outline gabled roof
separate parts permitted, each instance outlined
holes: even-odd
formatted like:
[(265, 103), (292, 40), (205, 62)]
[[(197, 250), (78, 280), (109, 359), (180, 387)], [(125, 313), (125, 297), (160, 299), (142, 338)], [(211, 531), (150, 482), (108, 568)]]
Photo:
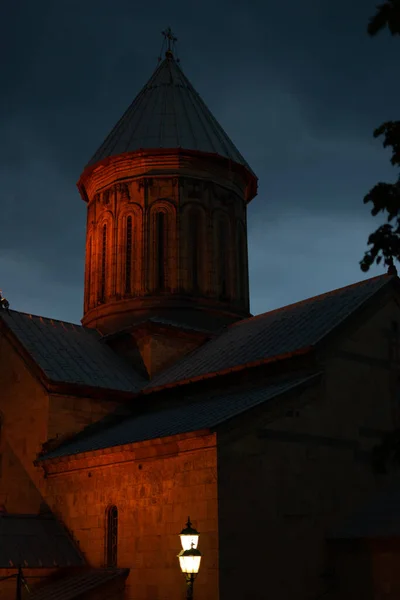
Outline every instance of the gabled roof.
[[(314, 346), (381, 290), (399, 278), (393, 276), (382, 275), (311, 298), (291, 305), (240, 321), (226, 327), (198, 348), (153, 378), (150, 383), (110, 348), (96, 330), (69, 323), (12, 311), (0, 310), (0, 318), (13, 333), (50, 381), (57, 383), (69, 383), (107, 390), (131, 393), (149, 393), (162, 387), (173, 386), (247, 366), (262, 361), (287, 356)], [(153, 322), (174, 325), (175, 321), (158, 317)]]
[(88, 594), (111, 581), (121, 577), (126, 578), (129, 573), (129, 569), (92, 569), (94, 568), (71, 574), (56, 580), (45, 585), (28, 596), (32, 600), (70, 600), (86, 598)]
[(9, 568), (20, 564), (24, 567), (31, 568), (48, 568), (86, 565), (84, 559), (64, 528), (52, 514), (35, 515), (0, 514), (0, 568)]
[(0, 317), (17, 338), (22, 345), (50, 381), (57, 383), (70, 383), (97, 388), (133, 393), (139, 391), (146, 381), (131, 367), (121, 359), (105, 344), (101, 342), (101, 336), (97, 331), (74, 324), (18, 312), (1, 310)]
[(162, 386), (186, 381), (261, 360), (288, 354), (315, 345), (381, 289), (390, 284), (396, 277), (382, 275), (323, 294), (315, 297), (237, 322), (229, 326), (217, 337), (210, 340), (169, 368), (154, 377), (145, 389), (149, 391)]
[(184, 149), (216, 154), (229, 159), (245, 167), (252, 173), (248, 164), (211, 113), (199, 95), (195, 90), (171, 54), (167, 53), (166, 57), (159, 66), (89, 162), (88, 167), (108, 157), (143, 149)]
[(295, 375), (273, 383), (252, 389), (235, 392), (213, 393), (208, 392), (197, 396), (187, 397), (177, 403), (155, 408), (144, 399), (143, 403), (136, 402), (132, 409), (132, 417), (127, 417), (122, 415), (118, 422), (112, 422), (108, 416), (100, 422), (86, 428), (72, 439), (39, 458), (39, 461), (103, 449), (131, 443), (171, 436), (215, 427), (255, 407), (304, 384), (311, 384), (320, 374), (306, 375)]

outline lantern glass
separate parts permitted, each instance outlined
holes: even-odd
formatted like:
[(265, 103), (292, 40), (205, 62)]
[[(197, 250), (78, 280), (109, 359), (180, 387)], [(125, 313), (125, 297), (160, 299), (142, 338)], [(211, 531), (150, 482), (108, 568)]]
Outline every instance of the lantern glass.
[(180, 566), (183, 574), (198, 574), (200, 567), (201, 555), (187, 555), (183, 554), (179, 556)]
[(181, 534), (180, 536), (182, 548), (184, 550), (191, 550), (189, 549), (194, 548), (196, 549), (198, 544), (199, 536), (198, 534), (190, 535), (185, 534)]

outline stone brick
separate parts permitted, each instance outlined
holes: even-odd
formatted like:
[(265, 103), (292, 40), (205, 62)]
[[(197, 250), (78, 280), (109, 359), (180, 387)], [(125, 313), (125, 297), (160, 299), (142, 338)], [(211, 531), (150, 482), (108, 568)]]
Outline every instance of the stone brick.
[[(102, 566), (104, 562), (106, 531), (105, 512), (111, 501), (118, 507), (119, 525), (118, 564), (131, 569), (126, 590), (126, 600), (147, 600), (148, 585), (153, 585), (162, 592), (164, 598), (177, 597), (185, 592), (184, 580), (180, 572), (177, 555), (181, 548), (179, 534), (190, 514), (194, 525), (201, 523), (207, 524), (207, 531), (201, 532), (200, 545), (207, 535), (212, 535), (212, 541), (203, 545), (210, 548), (210, 555), (204, 564), (204, 570), (211, 569), (211, 573), (203, 577), (203, 587), (199, 589), (199, 600), (217, 600), (218, 574), (216, 570), (217, 555), (213, 555), (218, 529), (216, 491), (207, 493), (215, 499), (207, 498), (204, 491), (217, 483), (180, 485), (179, 475), (196, 471), (198, 459), (204, 472), (203, 453), (208, 455), (209, 470), (216, 470), (215, 435), (197, 439), (198, 450), (192, 451), (190, 459), (194, 469), (187, 471), (188, 456), (186, 452), (166, 457), (159, 454), (148, 460), (142, 470), (133, 469), (134, 463), (128, 462), (113, 469), (98, 467), (95, 476), (88, 478), (74, 470), (65, 470), (52, 474), (47, 501), (51, 507), (56, 505), (66, 525), (73, 530), (85, 555), (93, 566)], [(172, 484), (163, 485), (165, 473), (175, 473)], [(77, 499), (86, 499), (79, 504), (71, 502), (71, 495)], [(58, 500), (67, 494), (70, 500), (60, 504)], [(128, 492), (124, 486), (124, 481), (133, 481), (131, 485)], [(80, 509), (77, 514), (70, 508), (78, 505)], [(87, 506), (87, 501), (91, 502), (90, 517)], [(98, 480), (102, 481), (102, 489), (95, 484)], [(210, 447), (210, 439), (214, 439), (214, 447)], [(94, 502), (94, 488), (98, 501)], [(139, 444), (134, 453), (140, 453)], [(142, 449), (149, 449), (149, 445), (145, 444)]]
[[(335, 589), (322, 575), (332, 568), (325, 533), (339, 525), (385, 486), (386, 478), (377, 478), (370, 463), (358, 460), (357, 447), (367, 452), (379, 439), (379, 434), (393, 429), (396, 423), (394, 405), (396, 398), (390, 383), (393, 374), (388, 359), (388, 341), (385, 333), (393, 320), (400, 321), (400, 309), (394, 300), (388, 300), (360, 322), (356, 322), (320, 358), (325, 375), (320, 383), (300, 393), (280, 399), (276, 406), (263, 406), (244, 419), (238, 420), (236, 427), (222, 429), (218, 436), (218, 492), (219, 514), (220, 590), (221, 598), (264, 598), (264, 592), (254, 574), (266, 572), (268, 595), (279, 600), (306, 599), (325, 596), (331, 599), (381, 597), (396, 597), (396, 585), (389, 591), (384, 585), (376, 596), (371, 578), (378, 568), (368, 566), (368, 561), (358, 560), (356, 555), (349, 551), (336, 569)], [(363, 428), (377, 432), (375, 439), (362, 436)]]

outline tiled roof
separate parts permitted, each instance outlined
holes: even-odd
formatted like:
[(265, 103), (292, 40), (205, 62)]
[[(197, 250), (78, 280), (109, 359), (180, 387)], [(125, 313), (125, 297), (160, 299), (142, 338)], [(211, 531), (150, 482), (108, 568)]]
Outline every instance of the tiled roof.
[(97, 331), (73, 324), (13, 311), (9, 312), (2, 310), (0, 316), (48, 378), (53, 382), (73, 383), (93, 387), (128, 392), (137, 392), (144, 385), (145, 381), (138, 373), (121, 359), (105, 344), (100, 341), (101, 336)]
[(88, 597), (85, 595), (118, 577), (126, 577), (129, 573), (129, 569), (90, 569), (79, 573), (75, 573), (61, 578), (44, 586), (30, 594), (29, 598), (33, 600), (73, 600), (76, 598)]
[(368, 538), (379, 538), (400, 537), (400, 481), (395, 481), (389, 488), (378, 494), (369, 502), (358, 511), (353, 514), (348, 518), (338, 527), (334, 531), (329, 533), (328, 538), (338, 540)]
[(182, 71), (173, 57), (169, 55), (158, 67), (152, 76), (89, 162), (88, 165), (92, 165), (108, 157), (141, 149), (186, 149), (218, 154), (244, 166), (252, 173), (248, 164), (211, 113)]
[(77, 566), (84, 565), (85, 561), (64, 528), (53, 515), (23, 515), (1, 514), (0, 519), (0, 568), (7, 568), (21, 564), (23, 567), (36, 568)]
[(130, 417), (122, 416), (119, 422), (108, 425), (108, 418), (103, 419), (103, 425), (98, 423), (89, 427), (69, 441), (43, 456), (38, 460), (43, 460), (97, 450), (137, 442), (180, 434), (208, 428), (213, 428), (230, 419), (237, 416), (254, 407), (304, 384), (311, 383), (319, 374), (304, 376), (292, 376), (281, 381), (253, 389), (243, 390), (233, 393), (208, 393), (194, 397), (186, 397), (180, 403), (170, 404), (156, 409), (144, 399), (141, 403), (135, 400), (135, 406), (131, 409), (136, 413)]
[(217, 337), (210, 340), (169, 368), (154, 377), (145, 388), (149, 390), (164, 385), (186, 380), (263, 359), (275, 357), (296, 351), (316, 344), (377, 292), (394, 279), (392, 276), (382, 275), (275, 310), (237, 322), (229, 326)]

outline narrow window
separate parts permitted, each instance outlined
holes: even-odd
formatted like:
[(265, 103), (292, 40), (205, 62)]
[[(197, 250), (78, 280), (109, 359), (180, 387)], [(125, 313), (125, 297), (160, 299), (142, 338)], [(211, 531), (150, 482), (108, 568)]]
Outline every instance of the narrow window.
[(116, 506), (111, 506), (107, 511), (107, 515), (106, 548), (106, 567), (110, 568), (117, 566), (117, 558), (118, 536), (118, 511)]
[(241, 226), (239, 226), (237, 231), (238, 235), (237, 240), (237, 258), (238, 298), (239, 301), (242, 305), (244, 303), (246, 295), (246, 250), (245, 235), (243, 230)]
[(100, 298), (103, 303), (105, 301), (106, 279), (106, 261), (107, 239), (107, 225), (104, 223), (102, 231), (102, 236), (101, 259), (101, 275)]
[(90, 236), (88, 245), (87, 250), (87, 276), (86, 299), (86, 304), (87, 310), (90, 306), (91, 288), (91, 284), (92, 256), (92, 237)]
[(218, 246), (219, 250), (218, 255), (219, 277), (220, 293), (221, 299), (226, 299), (228, 294), (228, 284), (227, 280), (228, 274), (228, 256), (227, 239), (226, 222), (220, 220), (218, 224), (218, 228), (217, 232), (218, 238)]
[(165, 230), (165, 212), (158, 212), (156, 216), (156, 231), (157, 249), (157, 253), (156, 257), (157, 263), (156, 286), (158, 290), (165, 290), (165, 261), (166, 257), (165, 246), (166, 239)]
[(125, 274), (125, 293), (127, 294), (131, 293), (131, 280), (132, 258), (132, 217), (128, 216), (127, 220), (126, 229), (126, 241)]
[(199, 261), (201, 256), (199, 250), (199, 243), (200, 239), (199, 230), (199, 224), (200, 224), (198, 215), (194, 212), (191, 212), (189, 222), (189, 233), (190, 254), (189, 265), (191, 270), (192, 286), (193, 291), (197, 291), (199, 288), (199, 272), (200, 266)]

